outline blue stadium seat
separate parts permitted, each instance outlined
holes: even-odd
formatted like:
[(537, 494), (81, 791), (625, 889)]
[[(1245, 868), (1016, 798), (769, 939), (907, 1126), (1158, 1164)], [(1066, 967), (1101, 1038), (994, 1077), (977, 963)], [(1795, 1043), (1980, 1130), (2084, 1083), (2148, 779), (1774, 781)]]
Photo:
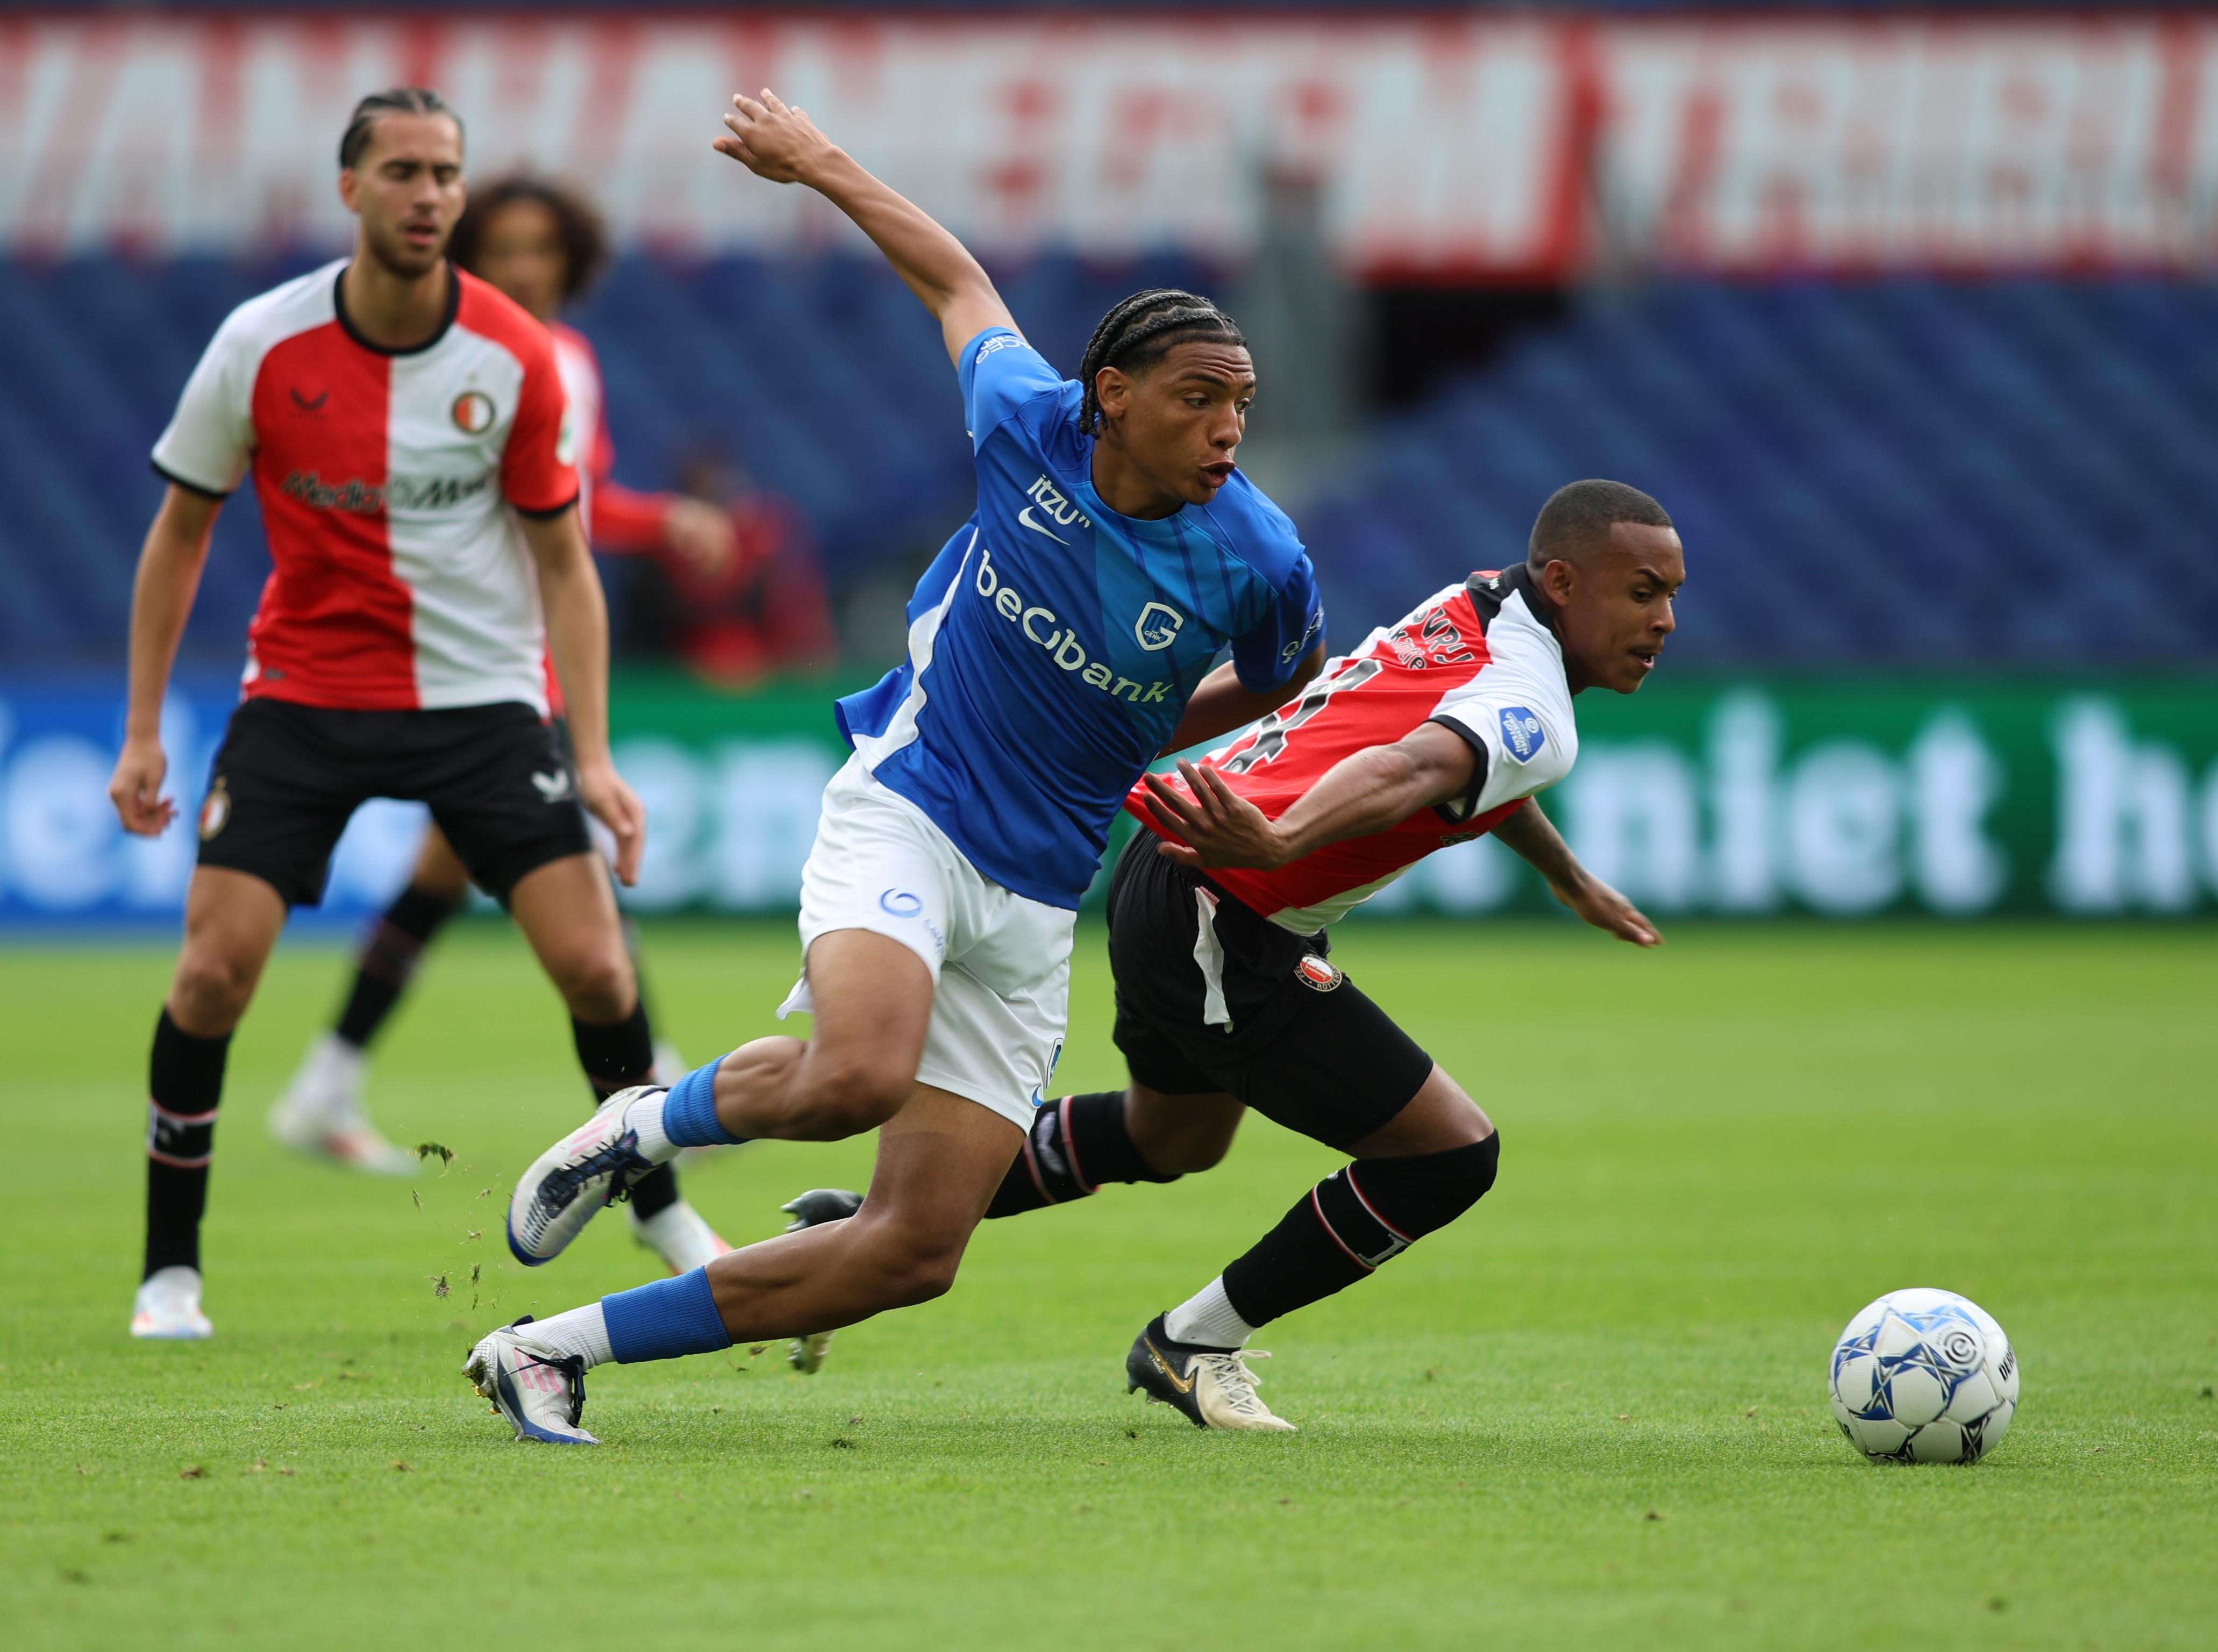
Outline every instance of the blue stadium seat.
[[(1302, 517), (1342, 643), (1403, 611), (1415, 594), (1518, 556), (1538, 503), (1566, 479), (1613, 474), (1657, 492), (1682, 524), (1695, 568), (1678, 640), (1688, 657), (1727, 664), (2144, 666), (2218, 659), (2218, 550), (2205, 502), (2218, 495), (2218, 288), (2158, 280), (1665, 282), (1589, 299), (1564, 324), (1526, 335), (1490, 366), (1379, 424), (1369, 460)], [(736, 461), (796, 502), (815, 526), (835, 585), (926, 553), (968, 511), (973, 492), (956, 391), (936, 327), (879, 262), (845, 254), (809, 260), (622, 258), (577, 317), (601, 351), (623, 480), (668, 487), (698, 458)], [(202, 257), (149, 265), (94, 257), (51, 266), (0, 261), (0, 332), (11, 341), (0, 402), (0, 640), (9, 651), (121, 658), (136, 548), (160, 491), (145, 456), (208, 336), (230, 307), (311, 263), (298, 256), (247, 265)], [(1107, 305), (1143, 285), (1211, 286), (1208, 274), (1174, 257), (1106, 265), (1044, 256), (994, 271), (1027, 335), (1067, 373)], [(187, 647), (232, 661), (268, 567), (250, 490), (223, 512)]]

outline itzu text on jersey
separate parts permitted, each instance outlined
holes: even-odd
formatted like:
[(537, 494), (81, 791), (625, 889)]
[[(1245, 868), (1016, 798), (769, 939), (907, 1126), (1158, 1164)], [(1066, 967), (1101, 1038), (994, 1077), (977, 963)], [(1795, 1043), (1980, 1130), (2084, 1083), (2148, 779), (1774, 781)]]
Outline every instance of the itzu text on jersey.
[(1012, 330), (994, 328), (964, 346), (959, 374), (978, 474), (978, 509), (927, 569), (910, 603), (908, 660), (873, 688), (839, 702), (840, 727), (877, 781), (919, 806), (985, 876), (1029, 899), (1074, 909), (1097, 870), (1109, 826), (1129, 789), (1175, 729), (1189, 695), (1228, 641), (1241, 683), (1258, 692), (1285, 683), (1323, 636), (1323, 618), (1308, 559), (1288, 519), (1236, 471), (1211, 502), (1155, 521), (1122, 517), (1101, 502), (1089, 480), (1093, 440), (1077, 429), (1082, 387), (1063, 380)]

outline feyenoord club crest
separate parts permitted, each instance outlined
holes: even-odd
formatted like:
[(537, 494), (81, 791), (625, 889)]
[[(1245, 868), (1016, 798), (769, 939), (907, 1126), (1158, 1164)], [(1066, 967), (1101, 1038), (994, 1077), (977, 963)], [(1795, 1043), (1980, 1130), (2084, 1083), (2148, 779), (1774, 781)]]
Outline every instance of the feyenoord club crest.
[(1343, 973), (1323, 958), (1314, 954), (1304, 954), (1296, 964), (1294, 973), (1297, 979), (1313, 990), (1323, 993), (1335, 990), (1344, 980)]
[(455, 399), (451, 409), (451, 417), (456, 427), (466, 433), (473, 435), (483, 434), (493, 426), (496, 415), (495, 405), (490, 396), (480, 391), (470, 390), (463, 393)]
[(200, 838), (204, 841), (213, 839), (226, 827), (231, 811), (231, 801), (224, 779), (218, 777), (205, 797), (200, 814), (198, 829)]

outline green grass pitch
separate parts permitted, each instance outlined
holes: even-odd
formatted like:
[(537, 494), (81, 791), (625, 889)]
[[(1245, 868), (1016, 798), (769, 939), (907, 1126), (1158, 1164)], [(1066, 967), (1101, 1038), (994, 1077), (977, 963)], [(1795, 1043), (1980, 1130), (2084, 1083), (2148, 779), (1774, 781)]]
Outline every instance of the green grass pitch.
[[(986, 1227), (949, 1298), (841, 1333), (825, 1375), (801, 1379), (771, 1351), (596, 1372), (587, 1415), (601, 1451), (517, 1446), (456, 1375), (473, 1337), (520, 1312), (552, 1312), (647, 1277), (620, 1219), (604, 1219), (558, 1264), (528, 1274), (505, 1261), (499, 1227), (507, 1179), (585, 1105), (557, 1005), (511, 934), (487, 923), (443, 940), (381, 1054), (371, 1096), (394, 1137), (455, 1148), (412, 1184), (355, 1178), (286, 1157), (260, 1117), (338, 991), (343, 958), (329, 945), (288, 945), (235, 1046), (208, 1236), (212, 1345), (136, 1346), (123, 1335), (139, 1235), (144, 1049), (169, 964), (166, 947), (0, 951), (0, 1100), (15, 1191), (0, 1209), (0, 1637), (10, 1648), (464, 1644), (1023, 1648), (1764, 1646), (2184, 1647), (2218, 1642), (2218, 931), (1688, 926), (1652, 956), (1561, 925), (1354, 925), (1336, 955), (1490, 1108), (1505, 1133), (1502, 1182), (1478, 1211), (1354, 1290), (1267, 1330), (1267, 1398), (1302, 1427), (1295, 1436), (1208, 1436), (1122, 1392), (1120, 1358), (1143, 1320), (1205, 1282), (1333, 1161), (1312, 1145), (1254, 1120), (1219, 1172)], [(1959, 1289), (1999, 1316), (2022, 1352), (2023, 1408), (1998, 1453), (1972, 1469), (1874, 1467), (1850, 1453), (1823, 1408), (1824, 1358), (1853, 1309), (1911, 1284)], [(648, 961), (666, 1025), (695, 1056), (766, 1030), (791, 970), (790, 925), (654, 928)], [(686, 1171), (693, 1197), (736, 1241), (775, 1232), (783, 1197), (866, 1177), (869, 1145), (752, 1147)], [(1099, 930), (1083, 931), (1064, 1086), (1117, 1085)]]

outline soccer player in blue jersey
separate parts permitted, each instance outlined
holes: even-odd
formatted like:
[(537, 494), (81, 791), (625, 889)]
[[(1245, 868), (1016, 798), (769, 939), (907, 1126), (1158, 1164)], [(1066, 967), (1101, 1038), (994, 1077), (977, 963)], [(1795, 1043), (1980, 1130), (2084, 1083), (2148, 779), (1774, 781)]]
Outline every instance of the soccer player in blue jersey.
[(594, 1363), (662, 1358), (778, 1337), (807, 1338), (947, 1290), (967, 1242), (1021, 1144), (1064, 1036), (1074, 919), (1126, 793), (1155, 756), (1227, 733), (1279, 705), (1323, 665), (1323, 619), (1308, 560), (1290, 522), (1234, 466), (1255, 377), (1242, 334), (1211, 302), (1180, 290), (1142, 292), (1110, 311), (1069, 382), (1025, 343), (984, 271), (954, 238), (767, 92), (738, 99), (717, 148), (767, 180), (814, 188), (859, 226), (938, 319), (959, 378), (978, 476), (978, 510), (943, 549), (911, 600), (908, 660), (873, 689), (839, 702), (838, 719), (856, 754), (828, 787), (802, 895), (802, 978), (784, 1008), (813, 1013), (813, 1036), (759, 1038), (664, 1089), (627, 1091), (535, 1163), (516, 1186), (507, 1221), (511, 1250), (530, 1265), (551, 1259), (605, 1203), (687, 1145), (761, 1138), (833, 1140), (879, 1129), (877, 1165), (861, 1213), (733, 1252), (694, 1271), (542, 1321), (494, 1331), (474, 1349), (466, 1372), (523, 1438), (581, 1443), (582, 1372)]

